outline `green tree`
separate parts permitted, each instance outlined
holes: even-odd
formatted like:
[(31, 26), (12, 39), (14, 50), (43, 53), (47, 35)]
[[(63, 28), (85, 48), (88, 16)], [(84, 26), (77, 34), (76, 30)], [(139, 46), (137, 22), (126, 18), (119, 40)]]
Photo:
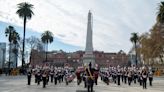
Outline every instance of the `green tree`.
[(10, 58), (11, 60), (11, 55), (10, 55), (12, 52), (11, 53), (12, 49), (11, 51), (11, 45), (15, 44), (16, 45), (17, 44), (19, 39), (20, 39), (19, 35), (16, 31), (13, 26), (8, 26), (5, 30), (6, 37), (8, 37), (9, 45), (9, 57), (8, 67), (10, 70), (10, 65), (11, 63)]
[(150, 31), (147, 33), (145, 33), (139, 37), (139, 42), (141, 46), (139, 49), (142, 56), (143, 56), (143, 61), (144, 59), (145, 64), (149, 64), (153, 65), (154, 63), (158, 64), (156, 63), (160, 63), (155, 61), (159, 61), (159, 58), (162, 64), (164, 61), (163, 62), (164, 46), (164, 29), (163, 31), (164, 27), (164, 3), (163, 1), (159, 3), (158, 7), (157, 18), (156, 16), (157, 21)]
[(158, 11), (157, 14), (157, 22), (164, 23), (164, 2), (162, 1), (159, 5)]
[(46, 51), (46, 62), (47, 60), (47, 56), (48, 48), (48, 44), (53, 42), (53, 33), (49, 31), (45, 31), (41, 36), (41, 41), (45, 44), (46, 44), (47, 49), (46, 47), (47, 50)]
[(162, 63), (163, 61), (162, 57), (163, 59), (164, 50), (164, 39), (162, 34), (161, 33), (161, 29), (158, 25), (157, 27), (157, 23), (154, 27), (153, 25), (152, 31), (151, 29), (150, 34), (151, 32), (150, 36), (152, 40), (152, 43), (154, 44), (150, 45), (154, 48), (152, 48), (153, 52), (152, 54), (154, 58), (155, 56), (156, 58), (159, 57), (161, 61)]
[(135, 60), (136, 66), (138, 64), (137, 55), (137, 43), (139, 39), (138, 34), (136, 33), (131, 33), (132, 37), (131, 35), (130, 41), (134, 44), (135, 49), (135, 53), (136, 57), (135, 55)]
[(159, 58), (161, 62), (163, 62), (164, 46), (164, 39), (161, 34), (160, 31), (161, 30), (157, 24), (155, 24), (152, 29), (151, 29), (149, 33), (145, 33), (140, 36), (140, 40), (139, 41), (141, 45), (140, 49), (139, 47), (141, 53), (143, 56), (144, 62), (147, 64), (152, 64), (156, 63), (157, 60), (155, 59)]
[(139, 37), (139, 41), (140, 45), (141, 45), (139, 49), (140, 55), (142, 55), (143, 61), (144, 59), (144, 64), (148, 64), (153, 60), (152, 56), (153, 50), (153, 42), (151, 38), (149, 33), (145, 33), (143, 34)]
[[(13, 50), (12, 50), (15, 55), (16, 59), (18, 56), (18, 43), (20, 40), (20, 36), (15, 30), (13, 33), (13, 43), (15, 46)], [(18, 64), (18, 63), (17, 61), (16, 64), (16, 68)]]
[(25, 64), (24, 54), (25, 48), (25, 39), (26, 29), (26, 25), (27, 19), (31, 19), (32, 17), (33, 14), (34, 16), (33, 10), (32, 12), (33, 6), (33, 5), (26, 2), (22, 2), (24, 3), (19, 3), (18, 6), (18, 11), (17, 9), (16, 14), (18, 14), (18, 16), (24, 20), (24, 25), (23, 23), (24, 27), (23, 40), (23, 45), (22, 58), (22, 67), (23, 69), (23, 65)]

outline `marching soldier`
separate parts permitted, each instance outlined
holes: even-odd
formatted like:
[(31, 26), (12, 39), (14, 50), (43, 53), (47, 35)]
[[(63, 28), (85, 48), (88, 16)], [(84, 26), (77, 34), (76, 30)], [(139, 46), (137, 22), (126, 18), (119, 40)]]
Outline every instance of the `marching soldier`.
[(124, 77), (125, 73), (122, 67), (121, 69), (121, 79), (123, 84), (124, 80)]
[(63, 83), (64, 75), (64, 70), (62, 68), (61, 76), (61, 80)]
[(118, 65), (117, 74), (117, 80), (119, 86), (120, 84), (120, 80), (121, 72), (119, 68), (119, 67)]
[(37, 85), (40, 85), (41, 77), (41, 69), (37, 74)]
[(50, 71), (51, 83), (53, 83), (54, 73), (54, 71), (52, 70)]
[(142, 72), (143, 84), (143, 89), (146, 89), (147, 75), (147, 72), (145, 67)]
[(60, 84), (61, 82), (61, 70), (59, 70), (58, 73), (58, 80)]
[(87, 86), (87, 81), (86, 83), (87, 80), (86, 75), (87, 77), (86, 73), (83, 73), (82, 77), (83, 75), (84, 87), (85, 89)]
[(58, 73), (56, 69), (54, 72), (54, 84), (57, 85), (58, 75)]
[(69, 72), (67, 68), (65, 71), (65, 81), (67, 86), (69, 82), (68, 80), (69, 76)]
[(47, 79), (46, 80), (47, 76), (46, 70), (43, 70), (42, 78), (43, 82), (43, 88), (45, 88), (46, 87)]
[(132, 72), (129, 67), (128, 74), (128, 81), (129, 87), (131, 85), (132, 77)]
[(112, 72), (113, 78), (114, 83), (116, 83), (117, 74), (116, 73), (116, 68), (114, 66), (113, 74)]
[(142, 78), (142, 74), (140, 70), (138, 74), (138, 80), (141, 87), (142, 85), (142, 80), (143, 82)]
[(35, 83), (38, 83), (38, 73), (40, 70), (38, 67), (34, 69), (35, 79)]
[(100, 79), (103, 80), (103, 73), (104, 72), (100, 71)]
[(35, 78), (35, 83), (37, 83), (37, 71), (38, 73), (37, 69), (34, 70)]
[(151, 70), (149, 73), (149, 82), (150, 86), (152, 86), (153, 76), (153, 72)]
[(138, 77), (138, 81), (141, 87), (142, 85), (142, 68), (140, 67), (138, 71), (138, 75), (137, 73)]
[(27, 74), (28, 84), (29, 86), (31, 83), (31, 74), (32, 74), (30, 69), (29, 69)]
[(124, 81), (125, 85), (127, 82), (128, 72), (125, 66), (124, 71)]
[(48, 69), (46, 72), (47, 76), (46, 77), (46, 84), (47, 86), (50, 78), (49, 77), (50, 73)]
[(97, 69), (94, 73), (95, 79), (95, 83), (97, 86), (98, 82), (97, 84), (98, 76), (98, 71)]
[(136, 83), (137, 77), (137, 73), (136, 69), (134, 69), (133, 78), (135, 85)]
[(77, 85), (80, 85), (81, 81), (81, 75), (80, 70), (76, 70), (77, 81)]
[(109, 85), (109, 81), (108, 76), (109, 75), (107, 71), (104, 71), (104, 82), (108, 85)]

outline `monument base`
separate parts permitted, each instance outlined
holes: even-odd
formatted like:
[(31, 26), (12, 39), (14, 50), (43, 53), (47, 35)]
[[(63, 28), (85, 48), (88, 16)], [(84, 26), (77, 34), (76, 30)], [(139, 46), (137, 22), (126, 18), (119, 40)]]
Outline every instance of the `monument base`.
[(95, 67), (95, 56), (92, 54), (84, 54), (83, 58), (83, 62), (85, 66), (86, 64), (88, 66), (91, 61), (92, 67)]

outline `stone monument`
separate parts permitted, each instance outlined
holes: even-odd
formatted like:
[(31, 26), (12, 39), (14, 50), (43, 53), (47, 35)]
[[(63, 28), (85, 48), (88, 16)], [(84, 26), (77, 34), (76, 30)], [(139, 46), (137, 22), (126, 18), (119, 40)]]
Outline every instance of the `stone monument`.
[(88, 16), (87, 30), (86, 43), (85, 54), (83, 56), (83, 61), (84, 65), (87, 65), (91, 62), (93, 68), (95, 65), (95, 57), (93, 53), (93, 49), (92, 36), (92, 30), (93, 32), (92, 24), (93, 18), (92, 20), (92, 15), (91, 11), (89, 11)]

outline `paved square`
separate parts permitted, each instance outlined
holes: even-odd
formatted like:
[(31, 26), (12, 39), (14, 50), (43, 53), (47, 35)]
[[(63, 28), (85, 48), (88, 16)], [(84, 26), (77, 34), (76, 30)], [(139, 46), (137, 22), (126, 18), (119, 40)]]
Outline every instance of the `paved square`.
[[(57, 85), (52, 84), (54, 83), (49, 83), (46, 88), (42, 88), (42, 82), (41, 85), (38, 85), (34, 83), (34, 78), (32, 78), (32, 82), (30, 86), (27, 85), (27, 81), (26, 76), (0, 76), (0, 92), (87, 92), (84, 86), (83, 82), (79, 85), (78, 86), (75, 79), (72, 83), (71, 83), (68, 85), (65, 84), (65, 82), (61, 83)], [(153, 86), (151, 87), (148, 85), (147, 88), (148, 89), (142, 89), (142, 87), (137, 84), (133, 84), (133, 82), (131, 86), (130, 86), (123, 84), (122, 84), (119, 86), (115, 85), (117, 84), (112, 83), (108, 85), (99, 80), (98, 81), (98, 85), (95, 85), (94, 88), (95, 92), (164, 92), (164, 77), (162, 78), (163, 77), (158, 78), (156, 77), (153, 82)], [(147, 83), (148, 84), (148, 81)]]

